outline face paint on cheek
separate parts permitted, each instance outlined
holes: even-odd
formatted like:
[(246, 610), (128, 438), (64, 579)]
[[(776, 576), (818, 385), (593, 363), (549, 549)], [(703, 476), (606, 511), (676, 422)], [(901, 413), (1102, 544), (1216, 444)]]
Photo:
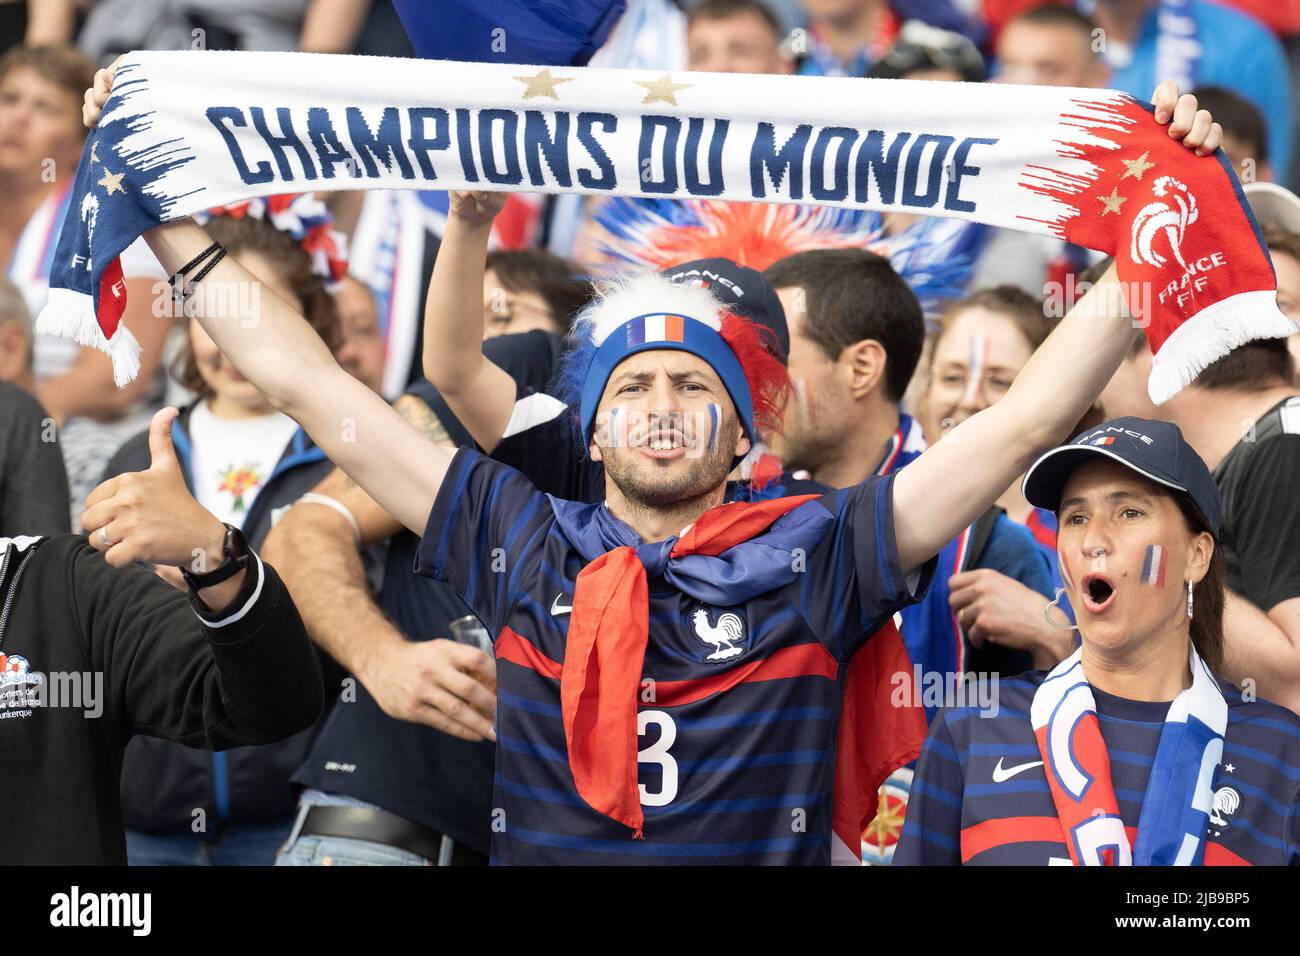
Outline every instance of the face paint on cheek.
[(988, 342), (983, 334), (976, 333), (970, 337), (970, 351), (966, 389), (962, 400), (964, 404), (970, 404), (974, 402), (983, 385), (984, 371), (987, 364)]
[(623, 406), (615, 405), (609, 411), (606, 437), (607, 447), (620, 449), (630, 447), (629, 431), (632, 417), (631, 410)]
[(1167, 560), (1165, 549), (1160, 545), (1149, 545), (1146, 550), (1142, 573), (1142, 583), (1146, 585), (1161, 588), (1165, 586), (1165, 575)]
[(1067, 587), (1072, 591), (1075, 589), (1074, 580), (1070, 570), (1068, 560), (1063, 556), (1058, 555), (1058, 559), (1063, 580)]
[(707, 447), (710, 452), (717, 451), (718, 438), (722, 416), (722, 410), (720, 405), (716, 403), (709, 403), (707, 409), (709, 421), (708, 428), (708, 438)]
[(797, 378), (792, 380), (795, 393), (795, 397), (798, 408), (802, 413), (807, 422), (811, 425), (815, 419), (815, 411), (808, 397), (808, 393), (805, 381), (801, 378)]

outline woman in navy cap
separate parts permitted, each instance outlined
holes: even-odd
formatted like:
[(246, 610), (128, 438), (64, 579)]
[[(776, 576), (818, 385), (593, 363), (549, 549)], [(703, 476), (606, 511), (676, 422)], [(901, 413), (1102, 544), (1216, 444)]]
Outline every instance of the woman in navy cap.
[(1206, 466), (1171, 423), (1135, 418), (1111, 420), (1044, 454), (1027, 472), (1023, 490), (1030, 503), (1056, 512), (1060, 527), (1057, 555), (1068, 598), (1077, 613), (1079, 648), (1055, 669), (1001, 681), (991, 708), (951, 708), (935, 719), (918, 765), (906, 824), (894, 864), (967, 864), (1180, 865), (1300, 864), (1300, 717), (1214, 675), (1222, 660), (1223, 570), (1216, 543), (1221, 511), (1219, 495)]

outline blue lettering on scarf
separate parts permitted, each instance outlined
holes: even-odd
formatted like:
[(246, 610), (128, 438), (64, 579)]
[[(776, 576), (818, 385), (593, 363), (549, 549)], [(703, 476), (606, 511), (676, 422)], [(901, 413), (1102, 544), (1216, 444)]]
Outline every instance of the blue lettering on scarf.
[(957, 147), (953, 155), (952, 177), (945, 195), (944, 207), (949, 210), (973, 213), (976, 208), (975, 203), (960, 199), (959, 193), (963, 176), (975, 176), (979, 174), (980, 167), (967, 164), (968, 155), (971, 148), (976, 145), (995, 145), (999, 140), (995, 138), (964, 138)]
[(566, 111), (554, 113), (555, 123), (553, 136), (547, 123), (545, 114), (536, 110), (525, 111), (524, 135), (524, 154), (531, 184), (541, 187), (547, 184), (541, 168), (541, 160), (545, 162), (560, 187), (569, 188), (572, 184), (567, 144), (571, 119), (571, 114)]
[(800, 124), (782, 147), (778, 150), (775, 143), (775, 126), (770, 123), (760, 122), (751, 149), (750, 163), (751, 189), (754, 198), (764, 198), (766, 194), (764, 170), (770, 175), (775, 189), (780, 190), (783, 179), (789, 174), (788, 198), (793, 201), (803, 199), (803, 158), (812, 127), (807, 124)]
[(270, 149), (275, 160), (281, 179), (288, 182), (296, 178), (287, 155), (286, 148), (292, 149), (297, 155), (303, 170), (303, 179), (316, 179), (318, 174), (307, 147), (299, 138), (294, 130), (291, 110), (287, 107), (276, 107), (276, 114), (280, 129), (280, 135), (272, 133), (269, 128), (262, 108), (253, 105), (249, 110), (255, 129)]
[[(859, 133), (852, 128), (834, 126), (821, 128), (812, 149), (809, 187), (811, 199), (825, 201), (842, 201), (847, 197), (849, 186), (848, 172), (850, 156)], [(825, 158), (827, 151), (834, 147), (832, 184), (828, 187), (825, 181)]]
[(890, 145), (887, 158), (883, 150), (884, 132), (879, 130), (869, 130), (857, 154), (855, 182), (855, 201), (859, 203), (870, 203), (870, 184), (873, 172), (881, 203), (893, 205), (896, 186), (898, 164), (903, 148), (911, 137), (910, 132), (900, 132)]
[(405, 180), (414, 178), (412, 166), (402, 147), (399, 113), (397, 107), (387, 107), (383, 109), (377, 130), (372, 131), (369, 123), (358, 107), (347, 107), (346, 112), (349, 135), (369, 177), (376, 178), (380, 175), (375, 160), (383, 162), (385, 169), (391, 174), (395, 162)]
[[(434, 168), (427, 154), (433, 150), (446, 150), (450, 144), (448, 113), (445, 109), (433, 107), (409, 108), (410, 135), (406, 142), (408, 148), (414, 156), (424, 178), (431, 181), (437, 178)], [(426, 122), (433, 120), (435, 131), (431, 139), (426, 131)]]
[[(516, 111), (508, 109), (485, 109), (480, 112), (478, 132), (480, 160), (485, 178), (492, 183), (502, 185), (518, 185), (523, 181), (517, 152), (518, 118)], [(501, 121), (505, 169), (499, 169), (492, 136), (493, 122)]]
[(265, 161), (259, 161), (255, 169), (250, 169), (235, 136), (225, 123), (236, 126), (247, 127), (248, 123), (241, 109), (227, 106), (211, 106), (205, 112), (206, 117), (222, 136), (241, 179), (245, 184), (254, 185), (269, 182), (274, 178), (269, 163)]
[(617, 179), (613, 165), (607, 153), (596, 139), (593, 127), (599, 125), (601, 129), (612, 133), (616, 132), (618, 121), (615, 115), (606, 113), (579, 112), (577, 119), (577, 136), (580, 143), (586, 148), (602, 174), (599, 178), (588, 170), (580, 168), (577, 172), (577, 178), (580, 185), (586, 189), (613, 190), (617, 184)]
[(455, 111), (457, 142), (464, 177), (467, 182), (477, 183), (479, 179), (474, 161), (470, 131), (470, 113), (468, 109), (458, 108)]
[(712, 196), (721, 194), (725, 187), (722, 169), (722, 152), (730, 124), (728, 120), (718, 119), (714, 121), (714, 131), (710, 140), (707, 162), (709, 174), (709, 183), (702, 182), (699, 177), (699, 143), (703, 134), (704, 120), (693, 116), (688, 121), (684, 167), (687, 192), (694, 196)]
[[(678, 189), (678, 178), (676, 162), (678, 141), (680, 137), (681, 121), (674, 117), (658, 115), (645, 115), (642, 120), (638, 151), (638, 166), (642, 188), (646, 193), (672, 194)], [(660, 128), (664, 129), (664, 144), (660, 154), (662, 162), (663, 178), (657, 181), (650, 176), (653, 160), (655, 131)]]
[(314, 107), (307, 110), (307, 124), (308, 136), (315, 150), (323, 178), (331, 179), (335, 177), (334, 165), (343, 164), (353, 178), (359, 177), (360, 173), (355, 158), (343, 145), (332, 123), (327, 109), (320, 107)]
[[(900, 200), (901, 205), (925, 208), (933, 207), (939, 199), (943, 169), (943, 160), (954, 141), (954, 137), (934, 134), (922, 134), (917, 136), (908, 152), (905, 168), (902, 194)], [(931, 142), (935, 143), (936, 147), (929, 163), (926, 191), (922, 193), (917, 192), (920, 163), (926, 147)]]

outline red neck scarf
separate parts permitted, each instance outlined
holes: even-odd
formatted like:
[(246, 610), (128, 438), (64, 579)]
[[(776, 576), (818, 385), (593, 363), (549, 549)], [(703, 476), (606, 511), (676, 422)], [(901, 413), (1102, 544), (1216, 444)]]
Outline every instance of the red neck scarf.
[[(635, 838), (643, 839), (643, 817), (637, 778), (637, 702), (649, 632), (648, 586), (646, 568), (637, 549), (622, 545), (592, 560), (577, 577), (560, 686), (562, 711), (569, 762), (579, 795), (593, 808), (632, 829)], [(758, 502), (734, 502), (707, 511), (671, 546), (668, 561), (694, 556), (716, 557), (767, 532), (775, 521), (819, 495), (802, 495)]]

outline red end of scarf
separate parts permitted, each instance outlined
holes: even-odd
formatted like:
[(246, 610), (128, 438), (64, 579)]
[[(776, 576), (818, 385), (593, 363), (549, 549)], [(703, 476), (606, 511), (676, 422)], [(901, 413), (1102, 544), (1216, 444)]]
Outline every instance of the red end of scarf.
[(593, 809), (631, 828), (635, 839), (644, 839), (643, 818), (637, 776), (637, 696), (648, 637), (648, 592), (645, 570), (632, 547), (620, 547), (594, 560), (578, 575), (561, 679), (561, 705), (569, 762), (578, 793)]

